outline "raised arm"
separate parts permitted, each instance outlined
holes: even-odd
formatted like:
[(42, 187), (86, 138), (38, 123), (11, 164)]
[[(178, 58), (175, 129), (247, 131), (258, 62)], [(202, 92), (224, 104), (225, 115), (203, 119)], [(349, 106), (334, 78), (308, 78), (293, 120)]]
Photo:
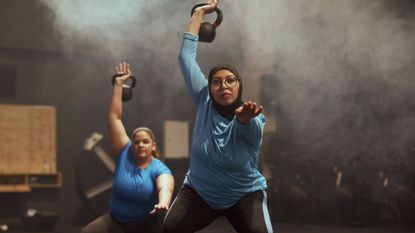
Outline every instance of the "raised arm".
[(116, 74), (124, 74), (116, 78), (113, 88), (112, 97), (111, 95), (109, 110), (108, 114), (110, 137), (111, 145), (113, 152), (114, 156), (118, 156), (122, 148), (128, 143), (129, 139), (124, 126), (122, 122), (122, 89), (125, 82), (132, 74), (128, 63), (124, 62), (115, 67)]
[(210, 1), (208, 5), (196, 8), (194, 12), (188, 25), (187, 31), (184, 35), (183, 41), (179, 56), (179, 62), (182, 73), (188, 92), (191, 96), (195, 104), (197, 104), (199, 94), (208, 84), (196, 60), (197, 47), (198, 39), (198, 34), (204, 15), (213, 12), (217, 5), (217, 1)]

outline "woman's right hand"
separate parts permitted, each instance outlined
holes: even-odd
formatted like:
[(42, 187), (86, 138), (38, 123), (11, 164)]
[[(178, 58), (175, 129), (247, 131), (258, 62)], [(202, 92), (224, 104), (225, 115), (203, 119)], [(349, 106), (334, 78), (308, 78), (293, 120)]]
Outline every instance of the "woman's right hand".
[(122, 76), (120, 76), (115, 79), (115, 83), (119, 85), (123, 85), (126, 80), (132, 76), (132, 73), (130, 69), (130, 65), (128, 64), (129, 63), (123, 62), (119, 64), (115, 67), (116, 74)]
[(210, 5), (205, 5), (197, 8), (196, 7), (195, 12), (199, 12), (200, 11), (204, 13), (202, 14), (209, 14), (215, 11), (216, 8), (218, 4), (218, 0), (209, 0), (207, 3)]
[(246, 102), (241, 106), (235, 110), (235, 115), (236, 113), (237, 120), (243, 124), (247, 124), (253, 118), (257, 116), (261, 113), (262, 113), (263, 107), (258, 105), (254, 102), (249, 101), (247, 102)]

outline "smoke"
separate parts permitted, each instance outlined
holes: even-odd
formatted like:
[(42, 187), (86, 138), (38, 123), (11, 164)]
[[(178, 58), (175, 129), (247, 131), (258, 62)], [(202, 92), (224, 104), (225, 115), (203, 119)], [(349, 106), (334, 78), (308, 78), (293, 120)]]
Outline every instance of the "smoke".
[(68, 53), (76, 49), (76, 45), (86, 47), (90, 46), (98, 50), (104, 51), (110, 55), (119, 58), (130, 50), (135, 41), (139, 41), (143, 37), (132, 35), (137, 35), (136, 28), (137, 25), (144, 25), (146, 17), (146, 7), (145, 3), (141, 1), (113, 1), (109, 0), (99, 1), (84, 1), (77, 0), (73, 1), (42, 1), (41, 3), (48, 7), (51, 11), (51, 17), (58, 36), (62, 39), (62, 44)]
[[(74, 91), (83, 93), (75, 95), (74, 104), (94, 105), (98, 100), (102, 103), (105, 96), (109, 96), (111, 92), (111, 87), (108, 80), (103, 81), (103, 77), (110, 77), (119, 62), (126, 61), (130, 63), (133, 73), (137, 77), (140, 94), (134, 94), (135, 98), (130, 102), (132, 106), (138, 102), (136, 106), (151, 107), (145, 112), (156, 111), (163, 115), (163, 111), (168, 111), (164, 106), (169, 104), (169, 98), (165, 98), (171, 96), (183, 87), (177, 62), (177, 55), (180, 44), (180, 39), (186, 25), (186, 21), (190, 16), (190, 9), (178, 8), (177, 2), (128, 0), (124, 1), (107, 0), (75, 1), (43, 0), (39, 2), (49, 14), (47, 16), (54, 30), (54, 35), (58, 38), (70, 69), (77, 73), (71, 78)], [(127, 114), (127, 118), (138, 119), (137, 115), (142, 113), (133, 113)], [(186, 10), (186, 17), (182, 12)], [(72, 85), (67, 83), (69, 89)]]
[(414, 118), (414, 82), (415, 44), (414, 11), (415, 5), (409, 1), (399, 1), (393, 2), (380, 0), (364, 1), (329, 1), (325, 0), (305, 1), (283, 1), (238, 1), (233, 12), (239, 12), (231, 18), (240, 22), (240, 26), (250, 54), (245, 54), (257, 69), (263, 69), (265, 74), (273, 74), (278, 81), (279, 86), (264, 87), (263, 91), (272, 95), (281, 110), (290, 120), (293, 140), (297, 142), (297, 146), (307, 148), (314, 156), (338, 159), (334, 155), (359, 155), (366, 151), (375, 150), (382, 153), (394, 153), (402, 156), (410, 141), (414, 142), (414, 130), (406, 128)]
[[(279, 86), (262, 87), (260, 92), (277, 101), (278, 113), (291, 121), (289, 126), (279, 123), (284, 130), (278, 133), (288, 133), (296, 145), (313, 151), (320, 156), (332, 157), (332, 154), (358, 154), (371, 149), (378, 151), (401, 151), (414, 141), (414, 131), (409, 122), (414, 122), (414, 95), (415, 31), (414, 4), (409, 0), (394, 1), (382, 0), (361, 1), (357, 0), (297, 0), (264, 1), (231, 0), (219, 2), (225, 18), (218, 28), (215, 41), (211, 44), (199, 44), (198, 61), (204, 71), (220, 60), (234, 62), (241, 70), (244, 78), (254, 80), (259, 86), (261, 74), (274, 76)], [(158, 88), (159, 93), (166, 93), (162, 100), (156, 98), (151, 102), (157, 106), (168, 97), (175, 100), (183, 85), (177, 63), (177, 56), (183, 32), (190, 17), (190, 9), (197, 1), (141, 1), (135, 0), (115, 1), (107, 0), (73, 1), (43, 0), (42, 4), (51, 10), (50, 17), (68, 55), (83, 50), (98, 60), (105, 60), (104, 65), (112, 68), (117, 62), (127, 59), (132, 61), (146, 81)], [(166, 115), (176, 109), (167, 107), (162, 110)], [(154, 92), (148, 91), (143, 94), (154, 95)]]

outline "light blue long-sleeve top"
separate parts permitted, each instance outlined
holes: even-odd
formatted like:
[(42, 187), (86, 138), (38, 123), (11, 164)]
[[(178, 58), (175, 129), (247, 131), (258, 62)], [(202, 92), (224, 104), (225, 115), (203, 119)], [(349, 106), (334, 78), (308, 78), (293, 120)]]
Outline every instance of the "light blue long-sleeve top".
[(183, 42), (179, 57), (179, 61), (183, 77), (188, 91), (197, 109), (197, 114), (192, 136), (189, 169), (183, 183), (193, 188), (202, 198), (208, 204), (215, 209), (224, 209), (232, 206), (247, 194), (259, 190), (265, 190), (267, 187), (265, 179), (258, 169), (260, 145), (261, 146), (265, 121), (265, 117), (261, 114), (254, 118), (247, 124), (240, 123), (235, 116), (230, 122), (216, 111), (209, 96), (208, 83), (196, 60), (198, 36), (187, 32), (183, 35)]

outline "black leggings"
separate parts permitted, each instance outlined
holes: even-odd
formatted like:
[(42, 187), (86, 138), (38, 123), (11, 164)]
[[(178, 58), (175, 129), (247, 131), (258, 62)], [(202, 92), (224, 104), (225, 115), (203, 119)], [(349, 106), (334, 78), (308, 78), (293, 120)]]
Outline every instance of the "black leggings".
[(234, 205), (227, 209), (219, 210), (214, 209), (204, 202), (197, 192), (188, 186), (183, 186), (179, 192), (164, 220), (163, 225), (163, 233), (192, 233), (206, 227), (220, 216), (226, 217), (233, 227), (238, 233), (266, 233), (273, 232), (267, 206), (267, 196), (265, 191), (260, 190), (247, 195)]
[(99, 217), (90, 223), (84, 228), (82, 229), (81, 233), (161, 233), (161, 226), (165, 213), (160, 213), (151, 216), (147, 219), (139, 221), (126, 223), (121, 223), (113, 219), (110, 214), (106, 214)]

